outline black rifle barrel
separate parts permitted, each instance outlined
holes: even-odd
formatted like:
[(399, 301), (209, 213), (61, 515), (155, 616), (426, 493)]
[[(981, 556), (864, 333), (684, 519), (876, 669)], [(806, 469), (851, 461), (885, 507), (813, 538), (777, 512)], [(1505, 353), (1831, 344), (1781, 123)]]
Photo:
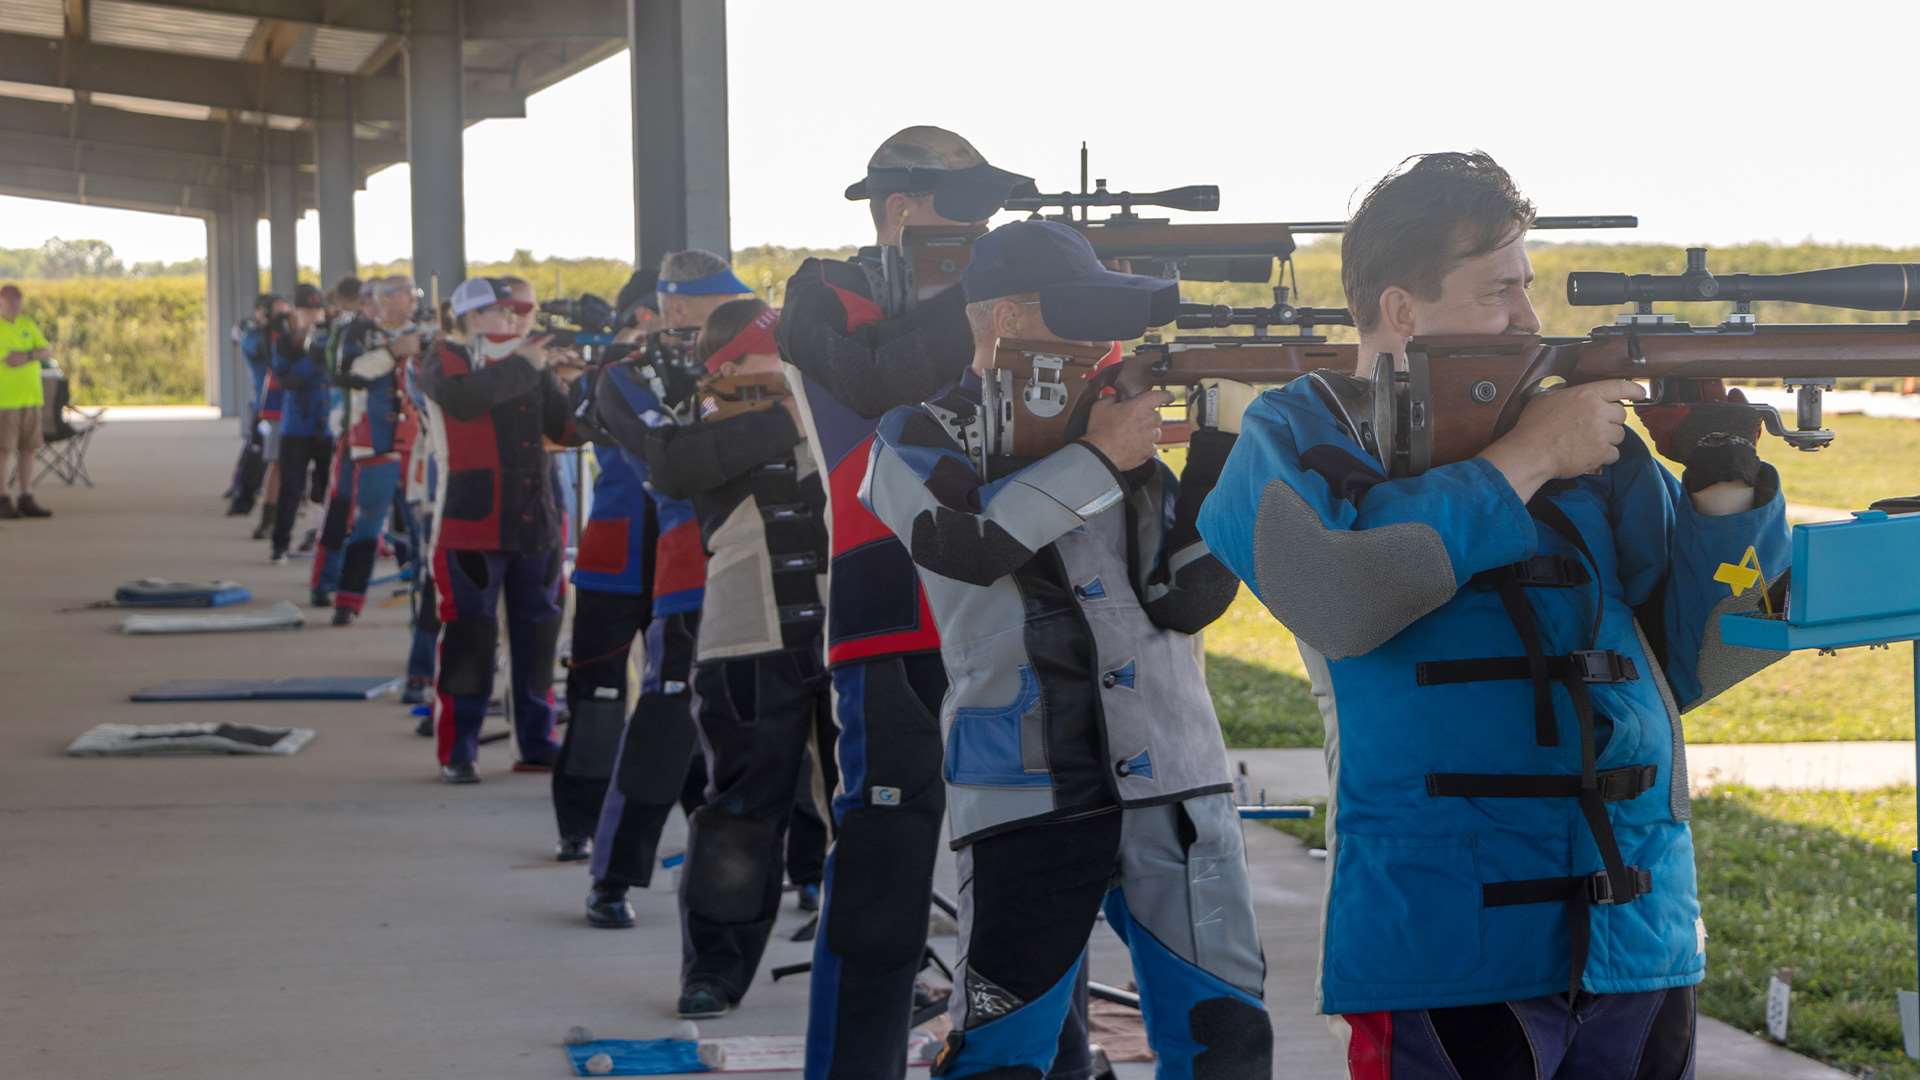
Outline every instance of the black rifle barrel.
[(1882, 263), (1812, 270), (1785, 274), (1713, 274), (1702, 271), (1676, 275), (1627, 274), (1606, 272), (1575, 272), (1568, 275), (1567, 302), (1576, 306), (1599, 306), (1646, 302), (1735, 302), (1778, 301), (1870, 311), (1920, 310), (1920, 264)]
[[(1639, 223), (1636, 215), (1572, 215), (1536, 217), (1531, 229), (1540, 230), (1637, 228)], [(1350, 223), (1343, 221), (1289, 223), (1287, 227), (1293, 232), (1301, 234), (1326, 233), (1343, 233)]]
[(1102, 187), (1090, 192), (1063, 192), (1011, 197), (1004, 204), (1007, 211), (1034, 212), (1051, 208), (1112, 207), (1152, 206), (1191, 211), (1218, 211), (1220, 193), (1218, 185), (1190, 185), (1156, 192), (1111, 192)]

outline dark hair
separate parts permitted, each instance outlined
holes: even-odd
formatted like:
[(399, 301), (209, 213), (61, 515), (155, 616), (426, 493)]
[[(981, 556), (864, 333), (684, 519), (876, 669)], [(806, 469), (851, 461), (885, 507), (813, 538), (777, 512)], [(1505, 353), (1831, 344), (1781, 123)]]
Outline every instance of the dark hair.
[(728, 301), (716, 307), (708, 317), (700, 335), (698, 343), (698, 357), (703, 363), (729, 343), (770, 307), (766, 302), (753, 296)]
[(338, 280), (334, 288), (333, 295), (337, 300), (348, 303), (353, 303), (359, 300), (362, 288), (362, 281), (356, 275), (347, 275)]
[(1434, 153), (1409, 157), (1370, 190), (1349, 222), (1342, 244), (1342, 280), (1347, 302), (1360, 332), (1368, 332), (1378, 325), (1380, 296), (1390, 287), (1402, 287), (1425, 299), (1438, 298), (1443, 278), (1461, 261), (1493, 251), (1530, 227), (1536, 214), (1533, 204), (1518, 192), (1510, 175), (1483, 151)]
[(21, 298), (22, 294), (20, 288), (15, 284), (9, 283), (4, 285), (0, 285), (0, 296), (5, 296), (17, 298)]

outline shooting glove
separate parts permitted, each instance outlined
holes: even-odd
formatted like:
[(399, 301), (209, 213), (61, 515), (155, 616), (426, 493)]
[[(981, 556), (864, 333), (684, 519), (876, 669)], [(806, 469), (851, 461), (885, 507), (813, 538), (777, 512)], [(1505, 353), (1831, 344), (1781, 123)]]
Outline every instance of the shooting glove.
[(1201, 382), (1198, 391), (1188, 400), (1188, 421), (1195, 427), (1233, 434), (1239, 433), (1242, 418), (1246, 410), (1258, 397), (1260, 392), (1250, 385), (1226, 379), (1208, 379)]

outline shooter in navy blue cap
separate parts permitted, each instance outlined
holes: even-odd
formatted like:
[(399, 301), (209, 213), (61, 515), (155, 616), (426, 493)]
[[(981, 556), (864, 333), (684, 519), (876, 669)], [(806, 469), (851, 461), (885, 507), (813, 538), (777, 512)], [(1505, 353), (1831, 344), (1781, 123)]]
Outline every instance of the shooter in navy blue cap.
[[(996, 444), (1007, 416), (1071, 413), (1058, 381), (1084, 379), (1107, 347), (1172, 319), (1179, 303), (1175, 282), (1107, 271), (1079, 232), (1054, 222), (1028, 221), (1004, 226), (978, 241), (963, 280), (974, 343), (973, 371), (923, 406), (894, 409), (881, 421), (861, 499), (908, 548), (939, 630), (950, 688), (942, 707), (949, 830), (960, 861), (962, 960), (949, 1010), (953, 1029), (932, 1073), (940, 1077), (1039, 1075), (1054, 1065), (1059, 1032), (1086, 964), (1086, 944), (1099, 911), (1131, 949), (1150, 1041), (1165, 1075), (1270, 1076), (1273, 1037), (1263, 1001), (1264, 969), (1225, 750), (1192, 635), (1225, 612), (1237, 583), (1199, 538), (1194, 521), (1234, 442), (1237, 412), (1218, 414), (1224, 429), (1196, 428), (1182, 477), (1154, 457), (1165, 391), (1095, 400), (1081, 434), (1052, 448)], [(983, 410), (983, 378), (997, 391)]]

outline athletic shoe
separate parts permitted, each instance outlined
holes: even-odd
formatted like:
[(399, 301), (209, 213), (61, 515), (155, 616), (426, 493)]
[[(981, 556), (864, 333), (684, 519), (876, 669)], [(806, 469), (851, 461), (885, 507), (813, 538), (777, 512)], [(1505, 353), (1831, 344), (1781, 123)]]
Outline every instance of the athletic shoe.
[(449, 784), (471, 784), (481, 782), (473, 763), (468, 762), (445, 765), (440, 768), (440, 777), (443, 782)]
[(635, 913), (632, 905), (626, 898), (627, 886), (597, 882), (591, 888), (585, 904), (586, 917), (589, 924), (599, 928), (632, 928), (635, 924)]
[(16, 508), (13, 500), (10, 496), (0, 495), (0, 519), (12, 520), (20, 518), (21, 514)]
[(402, 704), (411, 705), (422, 705), (428, 702), (432, 688), (432, 680), (409, 675), (400, 700)]
[(276, 550), (270, 556), (269, 561), (270, 565), (285, 565), (288, 561), (289, 557), (285, 550)]
[(687, 1019), (708, 1019), (726, 1015), (731, 1007), (722, 993), (716, 988), (703, 984), (695, 984), (686, 988), (679, 997), (676, 1011), (678, 1016)]
[(297, 553), (305, 554), (313, 551), (317, 543), (317, 529), (308, 529), (297, 547)]
[(551, 774), (554, 766), (550, 763), (543, 763), (534, 761), (516, 760), (511, 767), (511, 772), (518, 773)]
[[(40, 505), (31, 494), (24, 494), (19, 499), (17, 504), (19, 515), (24, 518), (48, 518), (52, 516), (52, 512)], [(24, 464), (20, 467), (25, 468)]]
[(419, 718), (415, 728), (416, 735), (425, 738), (435, 737), (435, 722), (430, 714)]
[(820, 886), (816, 883), (810, 883), (799, 886), (797, 890), (797, 908), (803, 912), (817, 912), (820, 907)]
[(331, 624), (336, 627), (343, 627), (352, 625), (356, 617), (356, 613), (346, 608), (336, 608), (333, 613)]
[(333, 606), (333, 594), (323, 590), (315, 589), (310, 592), (310, 606), (316, 609), (327, 609)]
[(264, 540), (270, 538), (272, 527), (269, 522), (261, 521), (251, 535), (253, 540)]
[(590, 837), (561, 838), (556, 847), (555, 860), (561, 862), (574, 862), (585, 861), (590, 858), (592, 851), (592, 841)]

